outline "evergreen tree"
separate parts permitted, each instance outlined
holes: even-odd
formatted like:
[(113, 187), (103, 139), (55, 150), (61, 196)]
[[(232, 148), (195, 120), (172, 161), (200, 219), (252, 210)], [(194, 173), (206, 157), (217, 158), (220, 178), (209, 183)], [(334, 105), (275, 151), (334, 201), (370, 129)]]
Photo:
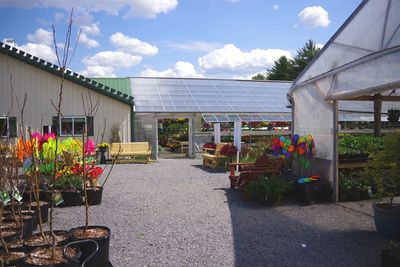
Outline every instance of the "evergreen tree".
[(294, 58), (293, 63), (293, 69), (295, 74), (294, 78), (296, 78), (312, 60), (316, 54), (320, 51), (320, 50), (321, 49), (316, 47), (316, 43), (311, 40), (308, 40), (306, 44), (301, 48), (297, 50), (297, 56)]
[(260, 73), (258, 74), (257, 75), (252, 77), (252, 80), (266, 80), (267, 79), (265, 75), (264, 77), (264, 75)]
[(289, 81), (293, 80), (293, 65), (292, 60), (290, 60), (285, 56), (281, 56), (278, 60), (274, 61), (274, 65), (269, 69), (267, 71), (267, 79), (270, 80), (285, 80)]
[(285, 56), (280, 57), (278, 60), (274, 61), (274, 65), (269, 69), (267, 71), (266, 75), (258, 74), (251, 79), (256, 80), (282, 80), (293, 81), (304, 69), (312, 60), (316, 54), (321, 50), (316, 47), (316, 43), (311, 40), (308, 40), (305, 45), (301, 48), (297, 50), (297, 54), (293, 59), (289, 59)]

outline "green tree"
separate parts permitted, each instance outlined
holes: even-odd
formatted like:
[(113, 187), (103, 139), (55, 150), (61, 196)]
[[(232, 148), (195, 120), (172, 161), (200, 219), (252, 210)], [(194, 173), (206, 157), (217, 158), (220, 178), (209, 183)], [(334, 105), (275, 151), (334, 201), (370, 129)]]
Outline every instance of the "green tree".
[(269, 69), (267, 71), (267, 79), (270, 80), (285, 80), (289, 81), (293, 80), (294, 77), (293, 66), (292, 60), (290, 60), (285, 56), (281, 56), (278, 60), (274, 61), (274, 65)]
[(320, 51), (320, 48), (317, 48), (315, 42), (311, 40), (308, 40), (305, 45), (301, 48), (297, 50), (297, 55), (293, 59), (289, 59), (285, 56), (280, 57), (278, 60), (274, 61), (274, 65), (269, 69), (267, 71), (266, 75), (258, 74), (251, 79), (256, 80), (284, 80), (291, 81), (295, 79), (304, 69), (312, 60), (316, 54)]
[(267, 78), (267, 77), (260, 73), (258, 74), (257, 75), (252, 77), (252, 80), (266, 80)]
[(296, 78), (312, 60), (316, 54), (320, 51), (320, 50), (321, 49), (316, 47), (316, 43), (311, 40), (308, 40), (305, 45), (301, 48), (297, 50), (297, 54), (295, 58), (293, 60), (293, 70), (295, 75), (294, 78)]

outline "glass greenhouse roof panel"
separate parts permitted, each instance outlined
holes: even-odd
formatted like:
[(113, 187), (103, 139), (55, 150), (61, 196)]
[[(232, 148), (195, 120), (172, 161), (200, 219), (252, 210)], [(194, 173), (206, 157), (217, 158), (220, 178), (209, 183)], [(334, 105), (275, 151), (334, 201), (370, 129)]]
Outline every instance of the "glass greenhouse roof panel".
[[(137, 112), (178, 112), (178, 110), (183, 110), (189, 112), (233, 112), (244, 113), (249, 112), (253, 113), (266, 112), (290, 112), (290, 109), (286, 107), (288, 104), (286, 96), (291, 84), (290, 82), (249, 81), (229, 80), (207, 79), (190, 79), (168, 78), (129, 78), (135, 102)], [(187, 103), (179, 102), (183, 100)], [(156, 103), (154, 106), (150, 103)]]

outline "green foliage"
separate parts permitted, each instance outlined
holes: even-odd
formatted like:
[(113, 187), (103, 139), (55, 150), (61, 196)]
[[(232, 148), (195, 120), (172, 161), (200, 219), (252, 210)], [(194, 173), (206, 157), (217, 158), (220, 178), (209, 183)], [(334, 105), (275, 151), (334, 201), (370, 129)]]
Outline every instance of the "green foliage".
[(296, 75), (293, 77), (297, 77), (312, 60), (316, 54), (320, 51), (320, 49), (316, 47), (316, 43), (311, 40), (308, 40), (306, 44), (301, 48), (297, 50), (297, 55), (294, 59), (292, 63), (294, 75)]
[(260, 199), (264, 201), (270, 202), (272, 204), (278, 204), (282, 197), (284, 193), (285, 193), (291, 189), (292, 185), (280, 177), (274, 176), (270, 177), (261, 177), (255, 181), (251, 181), (247, 187), (246, 190), (256, 195)]
[(351, 198), (357, 193), (360, 195), (358, 197), (359, 199), (361, 194), (368, 194), (372, 189), (373, 185), (373, 181), (368, 176), (368, 170), (358, 169), (340, 169), (339, 172), (339, 192), (341, 200), (356, 200)]
[(278, 60), (274, 61), (274, 65), (269, 69), (267, 71), (267, 79), (270, 80), (282, 80), (289, 81), (293, 80), (296, 76), (293, 70), (293, 61), (289, 60), (286, 56), (281, 56)]
[(64, 174), (62, 175), (56, 179), (53, 185), (55, 189), (64, 190), (81, 190), (83, 186), (83, 182), (81, 177), (76, 175), (72, 175)]
[(264, 75), (260, 73), (258, 74), (257, 75), (252, 77), (252, 80), (267, 80), (267, 77)]
[(375, 154), (376, 154), (383, 149), (383, 138), (379, 137), (376, 137), (368, 135), (361, 135), (355, 136), (347, 134), (340, 137), (339, 142), (339, 154), (353, 154), (366, 153), (373, 158)]
[(384, 139), (384, 143), (383, 150), (378, 153), (375, 158), (373, 162), (373, 170), (371, 173), (377, 185), (379, 197), (389, 197), (392, 204), (393, 198), (399, 193), (400, 189), (400, 154), (398, 150), (400, 147), (400, 133), (396, 133), (386, 136)]
[(251, 79), (256, 80), (283, 80), (292, 81), (303, 71), (307, 64), (311, 62), (314, 57), (320, 50), (312, 40), (308, 40), (305, 45), (301, 48), (297, 50), (297, 55), (292, 59), (288, 59), (287, 57), (283, 56), (274, 62), (274, 65), (269, 69), (267, 71), (266, 75), (258, 74)]

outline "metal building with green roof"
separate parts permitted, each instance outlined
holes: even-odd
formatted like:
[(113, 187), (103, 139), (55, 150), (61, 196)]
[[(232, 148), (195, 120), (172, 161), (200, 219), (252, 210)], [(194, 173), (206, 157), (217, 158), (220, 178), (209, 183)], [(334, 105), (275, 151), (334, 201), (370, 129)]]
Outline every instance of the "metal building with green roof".
[[(134, 101), (131, 95), (129, 81), (124, 79), (91, 79), (67, 69), (63, 71), (58, 66), (16, 48), (0, 42), (0, 86), (2, 94), (0, 101), (0, 125), (2, 125), (1, 137), (15, 137), (22, 134), (17, 126), (22, 122), (17, 100), (22, 101), (26, 93), (27, 99), (23, 116), (23, 130), (31, 126), (32, 132), (55, 132), (61, 139), (73, 136), (82, 136), (83, 128), (97, 142), (110, 142), (111, 130), (114, 126), (118, 127), (120, 140), (125, 143), (133, 140), (133, 111)], [(52, 103), (58, 103), (61, 77), (64, 77), (62, 99), (62, 116), (58, 117)], [(95, 112), (88, 114), (88, 109), (91, 105), (97, 107)], [(86, 102), (85, 107), (82, 101)]]

